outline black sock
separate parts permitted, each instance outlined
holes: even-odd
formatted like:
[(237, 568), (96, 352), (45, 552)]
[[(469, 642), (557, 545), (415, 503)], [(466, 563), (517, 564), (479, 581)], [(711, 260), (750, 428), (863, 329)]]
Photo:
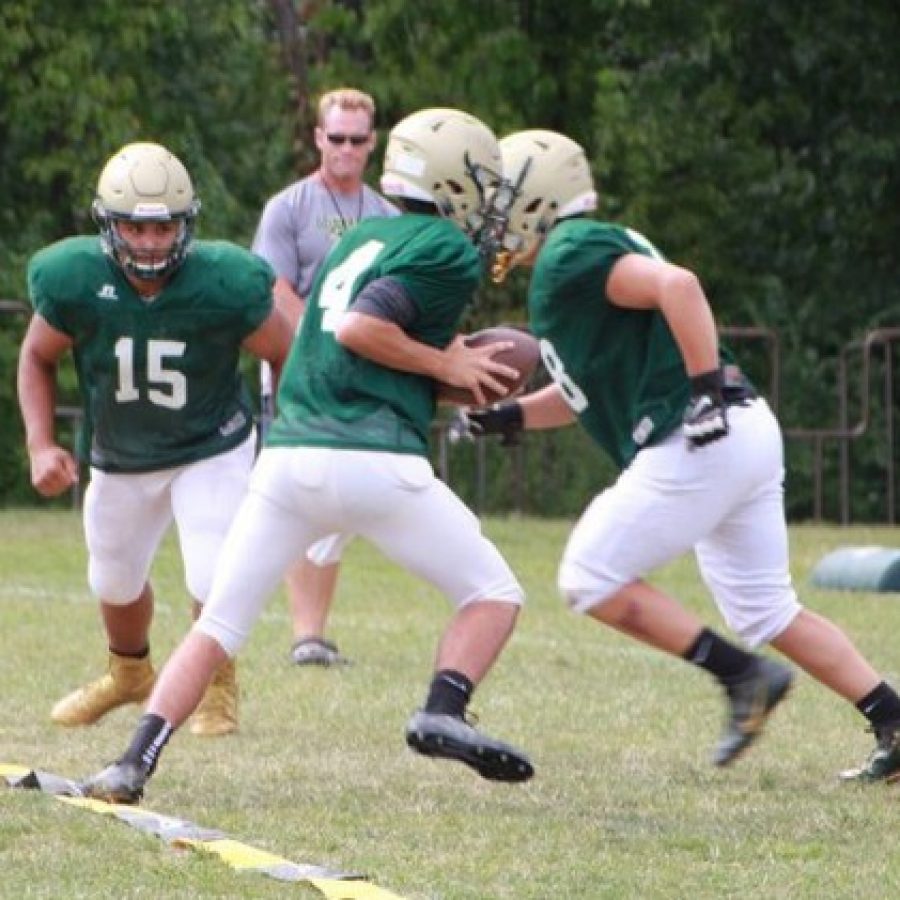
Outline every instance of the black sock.
[(858, 710), (865, 716), (875, 729), (885, 726), (900, 723), (900, 696), (886, 682), (882, 681), (868, 694), (855, 704)]
[(425, 707), (425, 712), (440, 714), (445, 714), (462, 717), (473, 692), (474, 686), (471, 680), (463, 674), (455, 670), (442, 670), (434, 674)]
[(683, 654), (683, 658), (713, 675), (726, 687), (741, 679), (755, 662), (754, 656), (722, 638), (707, 628), (703, 628), (693, 645)]
[(119, 657), (134, 659), (142, 659), (147, 657), (149, 653), (149, 645), (146, 645), (143, 650), (136, 652), (125, 652), (116, 650), (111, 647), (109, 649), (111, 653)]
[(155, 770), (159, 755), (173, 732), (172, 726), (163, 718), (154, 714), (144, 714), (139, 721), (129, 746), (121, 760), (140, 766), (149, 777)]

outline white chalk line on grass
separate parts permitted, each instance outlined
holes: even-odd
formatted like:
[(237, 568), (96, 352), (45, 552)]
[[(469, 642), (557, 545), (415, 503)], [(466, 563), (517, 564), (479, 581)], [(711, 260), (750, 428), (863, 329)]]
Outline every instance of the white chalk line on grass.
[[(98, 601), (89, 594), (70, 590), (56, 590), (23, 583), (13, 582), (7, 579), (0, 584), (0, 602), (16, 600), (37, 601), (50, 603), (61, 602), (74, 605), (86, 605), (95, 606)], [(260, 617), (260, 621), (271, 623), (284, 623), (287, 619), (287, 614), (274, 610), (266, 610)], [(165, 615), (169, 615), (176, 611), (175, 605), (154, 597), (154, 612)], [(185, 604), (190, 603), (185, 596)]]

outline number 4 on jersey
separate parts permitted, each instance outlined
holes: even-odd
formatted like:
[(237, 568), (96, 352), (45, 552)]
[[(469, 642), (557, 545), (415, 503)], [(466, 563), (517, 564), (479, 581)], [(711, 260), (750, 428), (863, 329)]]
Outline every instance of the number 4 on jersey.
[(323, 311), (321, 325), (322, 332), (335, 332), (350, 302), (352, 289), (359, 275), (372, 264), (384, 245), (383, 242), (371, 240), (357, 248), (338, 266), (327, 275), (321, 287), (318, 303)]

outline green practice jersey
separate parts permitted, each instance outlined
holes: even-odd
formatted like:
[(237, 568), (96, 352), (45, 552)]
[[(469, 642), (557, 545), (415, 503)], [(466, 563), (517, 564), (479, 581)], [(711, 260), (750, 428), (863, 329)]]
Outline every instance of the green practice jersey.
[[(561, 221), (551, 231), (539, 255), (531, 280), (528, 299), (530, 327), (541, 340), (543, 361), (585, 429), (623, 469), (641, 448), (657, 443), (679, 426), (691, 392), (681, 353), (660, 311), (626, 309), (612, 305), (606, 297), (606, 281), (613, 266), (622, 255), (634, 253), (663, 258), (647, 239), (628, 228), (584, 219)], [(726, 350), (722, 361), (730, 360)]]
[(435, 410), (435, 384), (432, 378), (383, 367), (342, 347), (335, 338), (335, 329), (364, 286), (384, 276), (401, 282), (419, 312), (407, 331), (411, 338), (437, 348), (446, 347), (457, 332), (461, 317), (482, 275), (478, 252), (459, 228), (449, 220), (428, 216), (406, 214), (399, 217), (364, 220), (341, 238), (317, 275), (302, 323), (283, 372), (278, 395), (278, 415), (267, 436), (268, 446), (318, 446), (427, 455), (429, 431)]
[(266, 262), (231, 243), (196, 241), (185, 260), (154, 299), (145, 301), (133, 288), (119, 267), (102, 251), (98, 237), (76, 237), (61, 241), (38, 252), (28, 265), (29, 294), (35, 309), (52, 327), (72, 338), (74, 359), (85, 404), (86, 434), (90, 434), (90, 465), (112, 472), (142, 472), (174, 467), (221, 453), (242, 443), (253, 429), (249, 394), (239, 372), (240, 343), (263, 323), (272, 309), (273, 274)]

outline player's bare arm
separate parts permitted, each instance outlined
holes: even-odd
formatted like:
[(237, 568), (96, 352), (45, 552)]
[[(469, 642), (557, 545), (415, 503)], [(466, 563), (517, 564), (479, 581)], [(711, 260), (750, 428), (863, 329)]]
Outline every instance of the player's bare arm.
[(41, 316), (36, 314), (31, 319), (20, 352), (18, 367), (18, 393), (26, 434), (26, 445), (29, 454), (32, 484), (39, 493), (48, 497), (57, 496), (77, 482), (78, 466), (72, 455), (56, 443), (54, 432), (54, 413), (56, 401), (56, 377), (58, 361), (72, 346), (71, 338), (51, 327)]
[(284, 315), (288, 322), (292, 332), (297, 331), (305, 309), (306, 303), (305, 299), (299, 296), (290, 282), (282, 276), (277, 276), (273, 288), (273, 295), (276, 308)]
[(541, 389), (517, 399), (522, 409), (524, 429), (529, 430), (542, 430), (553, 429), (566, 426), (573, 423), (576, 417), (557, 384), (553, 383)]
[(681, 352), (687, 373), (691, 376), (710, 371), (719, 366), (718, 341), (714, 317), (699, 280), (695, 274), (684, 268), (658, 259), (634, 253), (621, 257), (612, 268), (606, 286), (607, 298), (617, 306), (636, 309), (658, 309), (665, 318)]
[(269, 363), (272, 369), (273, 385), (276, 390), (284, 363), (290, 348), (293, 336), (293, 330), (286, 316), (276, 307), (262, 325), (247, 337), (242, 344), (243, 349), (260, 359)]
[(485, 387), (503, 397), (509, 391), (495, 376), (517, 377), (516, 370), (491, 358), (497, 353), (510, 347), (510, 342), (494, 343), (475, 348), (466, 345), (462, 336), (457, 336), (446, 349), (434, 348), (413, 339), (396, 324), (367, 314), (349, 311), (344, 316), (336, 332), (337, 340), (346, 348), (381, 365), (402, 371), (426, 375), (443, 382), (469, 390), (483, 404)]

